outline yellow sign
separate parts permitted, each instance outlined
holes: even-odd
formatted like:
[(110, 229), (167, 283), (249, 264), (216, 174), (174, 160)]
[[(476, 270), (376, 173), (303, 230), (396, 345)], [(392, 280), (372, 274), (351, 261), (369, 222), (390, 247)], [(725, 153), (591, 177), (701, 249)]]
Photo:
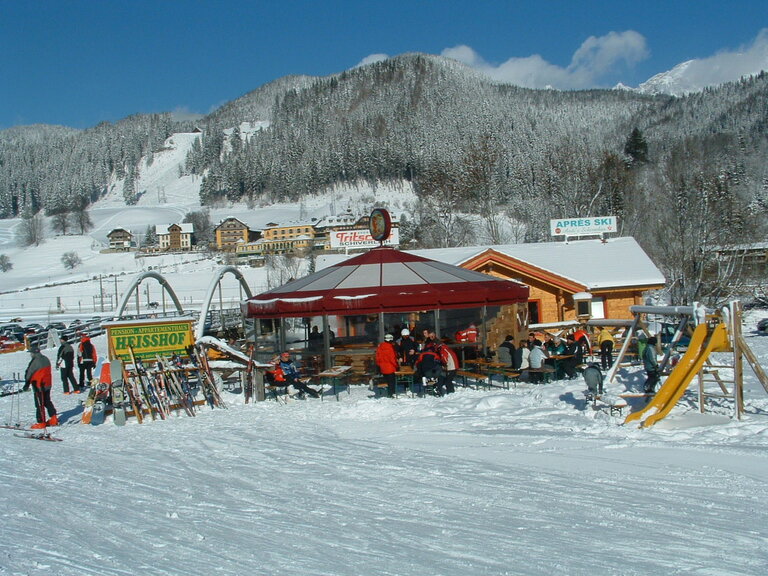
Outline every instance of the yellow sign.
[(114, 358), (118, 357), (130, 363), (130, 348), (132, 348), (136, 357), (144, 359), (154, 359), (156, 355), (166, 357), (176, 354), (186, 354), (187, 348), (194, 344), (191, 321), (157, 321), (147, 322), (106, 325), (110, 350), (110, 357)]

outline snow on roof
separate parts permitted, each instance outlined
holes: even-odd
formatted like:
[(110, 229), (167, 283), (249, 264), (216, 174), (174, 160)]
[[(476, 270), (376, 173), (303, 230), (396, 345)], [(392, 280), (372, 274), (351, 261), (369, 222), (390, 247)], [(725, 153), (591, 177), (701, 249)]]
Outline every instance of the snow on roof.
[[(605, 242), (598, 240), (584, 240), (567, 242), (556, 242), (429, 249), (412, 251), (417, 255), (457, 266), (490, 249), (584, 285), (590, 290), (609, 288), (666, 284), (666, 279), (633, 237), (621, 237), (609, 239)], [(343, 254), (319, 255), (316, 262), (316, 270), (333, 265), (350, 257)]]

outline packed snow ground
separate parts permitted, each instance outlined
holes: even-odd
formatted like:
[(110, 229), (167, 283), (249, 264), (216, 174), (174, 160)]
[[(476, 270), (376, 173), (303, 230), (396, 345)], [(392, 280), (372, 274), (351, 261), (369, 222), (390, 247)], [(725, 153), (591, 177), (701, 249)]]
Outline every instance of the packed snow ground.
[[(111, 575), (140, 574), (191, 574), (446, 575), (489, 574), (762, 575), (768, 571), (768, 514), (764, 498), (768, 464), (768, 396), (747, 367), (745, 384), (747, 413), (741, 422), (731, 418), (728, 402), (698, 415), (693, 387), (669, 417), (648, 431), (621, 425), (623, 420), (585, 405), (581, 380), (492, 391), (459, 390), (449, 397), (377, 399), (362, 385), (334, 399), (244, 404), (238, 394), (226, 393), (229, 409), (201, 410), (196, 418), (180, 416), (140, 425), (130, 418), (126, 427), (80, 425), (80, 396), (64, 396), (57, 377), (53, 397), (63, 421), (56, 443), (16, 438), (10, 430), (1, 431), (0, 574)], [(747, 315), (744, 328), (747, 340), (764, 367), (768, 362), (768, 338), (757, 335), (753, 325), (764, 311)], [(8, 420), (13, 400), (21, 400), (21, 420), (33, 421), (33, 400), (30, 393), (0, 398), (0, 419)], [(0, 355), (0, 373), (22, 371), (28, 360), (26, 352)], [(617, 388), (637, 388), (644, 378), (637, 368), (622, 371)], [(94, 340), (103, 354), (104, 336)]]

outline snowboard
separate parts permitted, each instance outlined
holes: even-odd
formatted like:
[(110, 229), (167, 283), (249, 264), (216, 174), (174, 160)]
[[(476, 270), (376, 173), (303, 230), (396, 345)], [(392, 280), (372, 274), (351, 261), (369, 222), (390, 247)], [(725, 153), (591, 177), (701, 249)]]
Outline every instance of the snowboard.
[(122, 359), (113, 359), (110, 363), (111, 385), (111, 389), (113, 412), (113, 421), (115, 425), (122, 426), (126, 423), (125, 396)]
[[(104, 404), (109, 394), (109, 388), (111, 380), (111, 363), (102, 363), (98, 382), (94, 379), (91, 385), (87, 397), (84, 403), (84, 409), (81, 421), (84, 424), (95, 424), (103, 422), (103, 412), (105, 408)], [(101, 418), (101, 422), (94, 422), (93, 419), (98, 410), (101, 414), (97, 417)]]
[(107, 403), (109, 398), (110, 384), (104, 383), (99, 383), (98, 385), (94, 403), (92, 408), (91, 421), (91, 425), (99, 425), (103, 423), (105, 418)]

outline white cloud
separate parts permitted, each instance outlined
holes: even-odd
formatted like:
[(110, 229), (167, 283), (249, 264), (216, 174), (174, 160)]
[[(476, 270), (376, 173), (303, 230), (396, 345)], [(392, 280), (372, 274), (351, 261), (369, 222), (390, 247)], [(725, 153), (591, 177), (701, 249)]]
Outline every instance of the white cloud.
[(457, 60), (483, 72), (495, 80), (532, 88), (554, 87), (560, 89), (590, 88), (598, 85), (603, 77), (622, 65), (630, 67), (649, 56), (645, 38), (640, 34), (632, 30), (623, 32), (613, 32), (601, 37), (590, 36), (574, 54), (568, 67), (562, 67), (549, 63), (538, 54), (520, 58), (511, 58), (497, 66), (487, 62), (469, 46), (461, 45), (443, 50), (441, 55)]
[(368, 56), (364, 58), (356, 65), (352, 68), (356, 68), (388, 59), (389, 55), (381, 53), (373, 54)]
[(757, 73), (762, 70), (768, 69), (768, 27), (760, 31), (753, 42), (734, 51), (722, 51), (707, 58), (693, 60), (687, 63), (685, 70), (686, 81), (691, 85), (704, 86), (710, 86), (736, 80), (743, 76)]

